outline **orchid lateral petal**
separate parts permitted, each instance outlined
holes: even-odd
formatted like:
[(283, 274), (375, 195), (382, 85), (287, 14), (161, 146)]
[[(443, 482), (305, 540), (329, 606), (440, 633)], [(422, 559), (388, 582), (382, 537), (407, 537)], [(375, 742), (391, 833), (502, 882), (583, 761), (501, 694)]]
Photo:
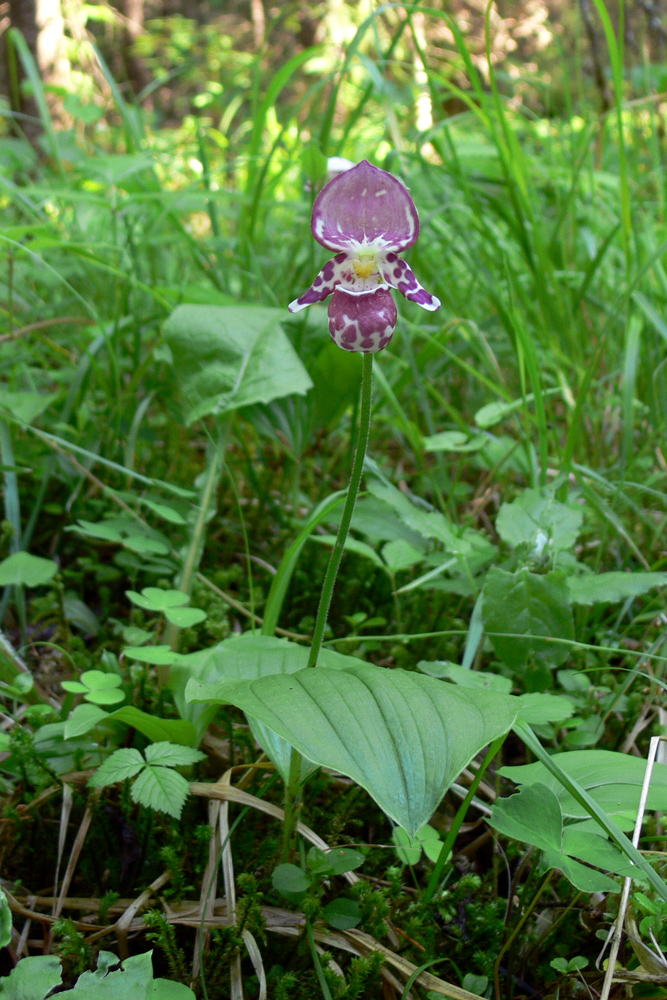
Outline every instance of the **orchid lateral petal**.
[(439, 299), (430, 293), (420, 284), (412, 270), (406, 262), (395, 254), (390, 252), (377, 262), (378, 270), (386, 284), (397, 289), (407, 299), (414, 302), (429, 311), (434, 311), (440, 308), (441, 304)]
[(374, 291), (359, 293), (350, 293), (339, 287), (335, 291), (330, 303), (328, 312), (330, 333), (336, 345), (347, 351), (363, 353), (375, 353), (387, 346), (394, 332), (397, 320), (397, 309), (390, 292), (384, 287)]
[(366, 160), (333, 178), (322, 190), (315, 200), (311, 223), (313, 235), (318, 242), (330, 250), (343, 251), (374, 243), (381, 252), (403, 250), (415, 244), (419, 234), (419, 219), (413, 200), (402, 182), (389, 173), (373, 166)]
[(331, 260), (327, 262), (317, 276), (311, 287), (301, 296), (289, 304), (289, 311), (293, 313), (313, 304), (324, 300), (331, 293), (340, 282), (346, 280), (353, 281), (354, 277), (352, 266), (347, 254), (341, 253)]

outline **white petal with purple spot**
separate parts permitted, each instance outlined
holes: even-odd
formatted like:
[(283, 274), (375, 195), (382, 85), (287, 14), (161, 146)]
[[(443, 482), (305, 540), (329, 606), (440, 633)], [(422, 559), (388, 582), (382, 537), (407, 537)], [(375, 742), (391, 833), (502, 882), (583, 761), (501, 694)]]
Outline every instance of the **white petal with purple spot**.
[(440, 300), (424, 289), (407, 263), (394, 253), (389, 253), (377, 260), (378, 270), (386, 284), (397, 289), (407, 299), (414, 302), (429, 311), (434, 311), (440, 308)]

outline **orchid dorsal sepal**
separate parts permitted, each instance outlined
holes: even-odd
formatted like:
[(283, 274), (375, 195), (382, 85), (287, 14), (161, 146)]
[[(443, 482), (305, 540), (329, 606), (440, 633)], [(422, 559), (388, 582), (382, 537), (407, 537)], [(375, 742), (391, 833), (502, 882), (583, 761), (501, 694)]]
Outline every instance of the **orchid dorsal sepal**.
[(399, 179), (365, 161), (338, 175), (323, 188), (314, 203), (311, 227), (315, 239), (328, 249), (338, 252), (336, 257), (325, 264), (310, 289), (289, 305), (290, 312), (296, 312), (333, 294), (329, 309), (329, 330), (335, 342), (346, 350), (373, 354), (387, 345), (395, 328), (397, 312), (388, 288), (395, 288), (409, 300), (432, 312), (440, 307), (440, 301), (422, 287), (407, 263), (397, 253), (412, 246), (419, 236), (419, 219), (415, 205), (406, 187)]

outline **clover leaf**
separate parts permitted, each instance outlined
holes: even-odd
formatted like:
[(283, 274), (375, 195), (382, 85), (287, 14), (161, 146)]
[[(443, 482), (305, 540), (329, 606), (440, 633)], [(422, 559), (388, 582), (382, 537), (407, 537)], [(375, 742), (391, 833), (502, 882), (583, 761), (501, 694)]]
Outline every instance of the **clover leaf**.
[(78, 681), (63, 681), (62, 686), (68, 693), (80, 694), (84, 695), (84, 700), (96, 705), (111, 705), (123, 701), (125, 697), (123, 691), (119, 690), (123, 679), (116, 674), (95, 670), (82, 672)]

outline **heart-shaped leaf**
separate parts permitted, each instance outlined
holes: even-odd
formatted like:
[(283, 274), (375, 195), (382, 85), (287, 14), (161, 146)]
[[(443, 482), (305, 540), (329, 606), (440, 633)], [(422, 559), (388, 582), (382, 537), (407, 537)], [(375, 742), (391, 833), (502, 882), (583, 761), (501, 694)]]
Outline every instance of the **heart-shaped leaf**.
[(432, 815), (453, 780), (482, 748), (509, 730), (520, 708), (520, 700), (496, 692), (462, 689), (413, 672), (383, 669), (363, 662), (341, 671), (320, 666), (290, 674), (274, 675), (247, 682), (223, 682), (224, 699), (262, 722), (298, 749), (308, 759), (349, 776), (368, 791), (385, 813), (413, 837)]
[(188, 424), (210, 413), (222, 414), (238, 408), (258, 403), (266, 403), (293, 393), (304, 394), (312, 387), (312, 381), (280, 324), (285, 317), (284, 310), (257, 306), (231, 306), (179, 305), (165, 324), (164, 332), (173, 355), (174, 366), (187, 407), (186, 420)]
[(24, 551), (20, 551), (13, 554), (0, 562), (0, 586), (13, 585), (18, 586), (37, 587), (49, 583), (58, 570), (58, 565), (53, 561), (34, 556)]

